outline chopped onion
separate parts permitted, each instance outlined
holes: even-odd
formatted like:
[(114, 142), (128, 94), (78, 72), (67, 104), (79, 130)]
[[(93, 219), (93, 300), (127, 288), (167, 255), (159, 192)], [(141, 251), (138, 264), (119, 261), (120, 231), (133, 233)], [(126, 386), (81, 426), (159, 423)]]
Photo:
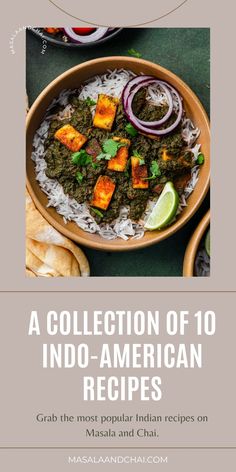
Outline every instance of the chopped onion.
[(96, 41), (102, 38), (107, 34), (108, 29), (107, 27), (103, 27), (97, 28), (94, 32), (90, 34), (85, 36), (83, 35), (79, 35), (74, 32), (72, 27), (64, 27), (64, 30), (66, 34), (73, 42), (80, 43), (88, 43)]

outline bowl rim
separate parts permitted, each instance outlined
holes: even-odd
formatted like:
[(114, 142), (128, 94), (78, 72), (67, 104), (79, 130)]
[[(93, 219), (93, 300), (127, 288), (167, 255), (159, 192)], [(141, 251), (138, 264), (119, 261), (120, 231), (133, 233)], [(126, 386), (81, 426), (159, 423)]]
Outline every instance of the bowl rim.
[[(158, 243), (171, 236), (181, 229), (192, 217), (196, 212), (202, 203), (209, 189), (210, 183), (210, 165), (207, 176), (204, 182), (200, 197), (191, 207), (186, 215), (176, 221), (175, 224), (168, 227), (162, 232), (156, 233), (156, 237), (151, 238), (147, 240), (143, 238), (136, 241), (137, 245), (129, 245), (127, 240), (124, 246), (124, 241), (118, 242), (118, 239), (115, 240), (116, 244), (112, 245), (110, 240), (100, 239), (100, 241), (94, 241), (81, 237), (58, 222), (53, 218), (35, 194), (26, 171), (26, 186), (36, 206), (45, 219), (56, 229), (70, 239), (84, 246), (97, 250), (115, 252), (121, 252), (141, 249)], [(132, 68), (132, 64), (149, 67), (157, 67), (160, 72), (167, 74), (170, 79), (178, 82), (183, 88), (187, 90), (197, 104), (204, 118), (207, 131), (210, 138), (210, 123), (209, 118), (199, 98), (185, 82), (175, 74), (162, 66), (151, 61), (124, 56), (107, 56), (83, 62), (65, 71), (48, 84), (41, 92), (35, 100), (28, 113), (26, 119), (26, 137), (32, 119), (36, 110), (41, 103), (41, 100), (48, 95), (53, 88), (60, 84), (61, 80), (69, 76), (75, 72), (86, 66), (91, 66), (103, 63), (105, 67), (111, 62), (124, 62), (124, 68), (128, 66)]]
[[(103, 37), (96, 41), (93, 41), (89, 43), (82, 43), (64, 42), (56, 38), (49, 36), (49, 33), (42, 32), (42, 34), (41, 34), (34, 28), (29, 29), (30, 32), (35, 36), (39, 38), (44, 39), (50, 43), (52, 45), (56, 47), (66, 48), (70, 48), (74, 49), (79, 48), (86, 48), (95, 47), (103, 44), (107, 41), (115, 37), (121, 32), (123, 28), (122, 27), (118, 27), (108, 35)], [(42, 29), (40, 26), (38, 30)]]
[(197, 252), (199, 245), (200, 244), (204, 234), (210, 224), (210, 208), (201, 220), (193, 233), (190, 239), (185, 252), (183, 266), (183, 276), (186, 277), (194, 277), (194, 265)]

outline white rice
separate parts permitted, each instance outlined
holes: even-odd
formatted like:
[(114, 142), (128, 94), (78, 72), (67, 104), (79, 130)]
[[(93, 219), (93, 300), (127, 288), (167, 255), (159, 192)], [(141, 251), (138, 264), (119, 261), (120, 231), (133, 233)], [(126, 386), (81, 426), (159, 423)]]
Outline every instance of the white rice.
[[(48, 178), (45, 173), (47, 166), (45, 159), (45, 141), (48, 135), (51, 120), (55, 118), (61, 120), (70, 118), (74, 111), (72, 106), (68, 102), (70, 95), (76, 93), (80, 99), (84, 100), (89, 97), (97, 102), (98, 94), (103, 93), (120, 99), (125, 85), (135, 75), (132, 72), (121, 69), (108, 72), (101, 76), (97, 76), (86, 82), (78, 91), (66, 90), (62, 91), (58, 98), (53, 100), (47, 111), (45, 118), (34, 137), (32, 158), (35, 163), (36, 178), (41, 188), (48, 198), (48, 207), (54, 207), (63, 218), (64, 223), (71, 221), (75, 222), (79, 227), (85, 231), (92, 233), (98, 233), (102, 238), (110, 240), (120, 238), (125, 240), (132, 239), (139, 239), (143, 237), (145, 231), (142, 223), (148, 218), (157, 200), (149, 201), (145, 212), (140, 222), (133, 222), (129, 217), (129, 208), (122, 207), (118, 218), (109, 224), (98, 224), (90, 213), (88, 204), (84, 203), (80, 204), (74, 199), (65, 194), (62, 186), (54, 179)], [(190, 119), (184, 117), (182, 125), (182, 135), (187, 145), (186, 148), (193, 152), (195, 162), (200, 152), (200, 143), (193, 146), (200, 133), (198, 129), (194, 127)], [(199, 170), (197, 163), (192, 169), (192, 173), (191, 178), (181, 197), (177, 215), (187, 206), (187, 199), (193, 191), (198, 180)], [(163, 103), (164, 99), (162, 91), (156, 87), (150, 86), (148, 90), (147, 99), (157, 104)], [(65, 106), (63, 111), (53, 115), (53, 109), (56, 105)], [(95, 107), (91, 107), (91, 112), (94, 112)]]

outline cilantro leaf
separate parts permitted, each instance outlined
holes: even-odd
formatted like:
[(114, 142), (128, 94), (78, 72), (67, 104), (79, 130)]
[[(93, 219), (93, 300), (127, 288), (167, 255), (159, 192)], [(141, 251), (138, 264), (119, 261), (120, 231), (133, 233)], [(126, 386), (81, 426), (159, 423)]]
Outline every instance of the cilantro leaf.
[(161, 172), (158, 164), (157, 161), (152, 161), (150, 168), (151, 174), (151, 176), (143, 179), (144, 180), (151, 180), (156, 178), (160, 176), (161, 174)]
[(92, 99), (89, 97), (87, 97), (87, 99), (85, 101), (88, 106), (91, 106), (96, 105), (96, 102)]
[(78, 183), (82, 183), (83, 179), (83, 177), (82, 173), (78, 171), (76, 174), (76, 179)]
[(120, 142), (114, 141), (113, 139), (109, 139), (105, 141), (102, 146), (104, 153), (109, 154), (110, 154), (111, 157), (115, 157), (119, 148), (124, 146), (127, 144)]
[(76, 165), (79, 163), (80, 156), (79, 152), (75, 152), (77, 153), (73, 153), (71, 157), (72, 163)]
[(103, 152), (99, 154), (96, 158), (98, 161), (103, 159), (108, 160), (109, 160), (113, 157), (115, 157), (118, 151), (121, 147), (126, 146), (126, 144), (121, 142), (114, 141), (114, 139), (109, 139), (105, 141), (102, 146)]
[(108, 153), (105, 153), (103, 152), (99, 154), (96, 158), (96, 160), (100, 161), (101, 160), (106, 159), (104, 160), (109, 160), (113, 157)]
[(92, 161), (91, 155), (90, 157), (85, 150), (81, 150), (78, 152), (73, 153), (71, 157), (72, 163), (76, 165), (85, 166), (91, 163)]
[(139, 165), (144, 165), (145, 163), (145, 159), (137, 152), (139, 151), (134, 150), (133, 152), (133, 156), (139, 158)]
[(137, 150), (134, 150), (132, 154), (133, 154), (134, 158), (135, 157), (141, 158), (141, 156), (138, 152)]
[(98, 168), (98, 164), (97, 164), (94, 162), (93, 161), (91, 165), (93, 169), (94, 169)]
[(141, 58), (142, 56), (142, 54), (138, 52), (138, 51), (133, 48), (132, 48), (127, 51), (129, 55), (133, 56), (137, 58)]
[(161, 172), (158, 164), (157, 161), (152, 161), (150, 169), (152, 173), (152, 176), (153, 174), (156, 178), (157, 177), (161, 175)]
[(131, 123), (128, 123), (125, 127), (126, 132), (133, 137), (137, 136), (138, 132), (133, 126)]
[(139, 160), (139, 165), (144, 165), (145, 164), (145, 160), (144, 159), (140, 157)]

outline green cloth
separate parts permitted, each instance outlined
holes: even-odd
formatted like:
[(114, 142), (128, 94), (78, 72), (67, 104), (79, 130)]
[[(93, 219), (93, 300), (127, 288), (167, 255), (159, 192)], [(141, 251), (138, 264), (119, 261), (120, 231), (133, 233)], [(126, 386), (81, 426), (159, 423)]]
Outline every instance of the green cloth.
[[(41, 91), (55, 78), (66, 70), (84, 61), (99, 57), (118, 55), (128, 55), (128, 50), (132, 48), (142, 54), (142, 58), (152, 61), (161, 65), (172, 71), (184, 80), (198, 96), (209, 115), (210, 109), (210, 30), (206, 28), (137, 28), (133, 29), (123, 29), (118, 36), (100, 46), (77, 49), (71, 49), (53, 46), (48, 44), (45, 54), (41, 54), (42, 46), (42, 40), (27, 31), (27, 91), (31, 105)], [(146, 249), (121, 253), (112, 253), (96, 251), (83, 248), (91, 264), (91, 276), (181, 276), (185, 249), (194, 230), (201, 219), (209, 208), (209, 194), (198, 211), (190, 221), (179, 231), (175, 235), (160, 243)]]

